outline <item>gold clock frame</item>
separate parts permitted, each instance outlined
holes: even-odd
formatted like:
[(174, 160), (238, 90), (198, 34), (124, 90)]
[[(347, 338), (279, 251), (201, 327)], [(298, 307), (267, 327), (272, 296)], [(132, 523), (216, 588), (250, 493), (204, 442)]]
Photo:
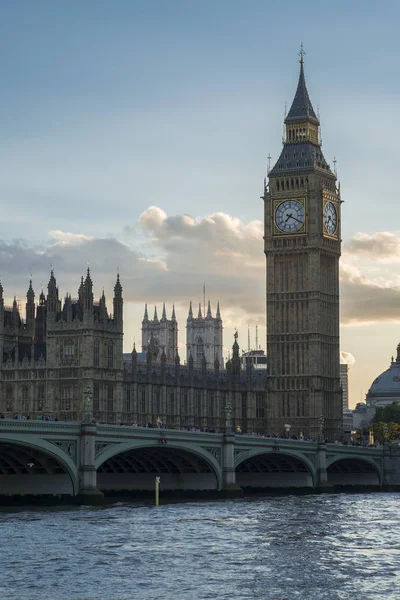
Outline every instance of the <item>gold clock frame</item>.
[[(306, 201), (306, 197), (285, 197), (287, 198), (275, 199), (273, 203), (273, 235), (280, 236), (288, 236), (290, 237), (307, 234), (307, 229), (306, 224), (307, 224)], [(303, 206), (304, 212), (304, 220), (303, 224), (301, 228), (295, 232), (284, 232), (277, 226), (276, 221), (276, 213), (279, 206), (285, 202), (289, 201), (295, 201), (299, 203)]]
[[(329, 197), (323, 197), (322, 218), (322, 228), (324, 237), (336, 240), (339, 239), (339, 229), (340, 225), (339, 212), (339, 205), (338, 201), (333, 199)], [(336, 211), (337, 222), (336, 231), (332, 234), (328, 233), (325, 228), (325, 222), (324, 218), (325, 208), (328, 203), (332, 203)]]

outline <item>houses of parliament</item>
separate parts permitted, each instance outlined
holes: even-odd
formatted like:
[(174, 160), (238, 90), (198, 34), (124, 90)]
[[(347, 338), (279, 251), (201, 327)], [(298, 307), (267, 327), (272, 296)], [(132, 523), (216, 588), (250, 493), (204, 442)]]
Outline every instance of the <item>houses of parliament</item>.
[(81, 280), (76, 299), (68, 295), (61, 301), (54, 272), (50, 274), (46, 296), (42, 291), (36, 304), (31, 281), (27, 293), (24, 319), (16, 299), (10, 307), (4, 306), (3, 289), (0, 283), (0, 413), (7, 418), (17, 414), (34, 419), (47, 415), (53, 419), (82, 420), (88, 401), (95, 420), (111, 423), (163, 424), (169, 427), (195, 427), (224, 431), (227, 412), (231, 413), (233, 427), (246, 432), (280, 433), (288, 423), (293, 434), (316, 438), (323, 419), (325, 438), (340, 439), (342, 407), (339, 370), (339, 275), (341, 203), (336, 177), (323, 156), (319, 132), (320, 124), (309, 97), (304, 76), (304, 54), (301, 50), (299, 80), (293, 103), (285, 118), (285, 136), (281, 156), (264, 181), (264, 249), (266, 257), (266, 297), (268, 370), (256, 370), (250, 360), (243, 366), (236, 333), (230, 359), (223, 365), (222, 320), (219, 305), (213, 318), (210, 304), (195, 316), (191, 303), (187, 319), (186, 357), (182, 362), (178, 353), (177, 324), (174, 310), (168, 320), (164, 305), (160, 320), (156, 310), (151, 320), (146, 306), (142, 323), (142, 352), (134, 347), (131, 355), (123, 355), (123, 292), (119, 274), (115, 283), (111, 315), (104, 294), (95, 302), (90, 271)]

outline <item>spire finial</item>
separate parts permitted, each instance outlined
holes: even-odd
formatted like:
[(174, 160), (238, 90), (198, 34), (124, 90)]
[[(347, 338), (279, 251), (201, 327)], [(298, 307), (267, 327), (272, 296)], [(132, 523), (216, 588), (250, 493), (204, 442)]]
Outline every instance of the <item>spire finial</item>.
[(301, 42), (301, 48), (298, 54), (300, 56), (300, 60), (299, 61), (302, 66), (304, 63), (304, 57), (306, 54), (306, 53), (303, 48), (303, 42)]

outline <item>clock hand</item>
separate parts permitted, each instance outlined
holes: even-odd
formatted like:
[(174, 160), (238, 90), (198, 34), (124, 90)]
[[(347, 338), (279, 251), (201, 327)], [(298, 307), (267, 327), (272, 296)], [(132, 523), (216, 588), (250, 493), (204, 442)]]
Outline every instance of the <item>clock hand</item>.
[(303, 221), (293, 216), (291, 216), (292, 218), (300, 223), (303, 223)]
[(292, 213), (289, 213), (286, 217), (285, 223), (287, 223), (287, 222), (289, 218), (293, 218), (293, 217)]

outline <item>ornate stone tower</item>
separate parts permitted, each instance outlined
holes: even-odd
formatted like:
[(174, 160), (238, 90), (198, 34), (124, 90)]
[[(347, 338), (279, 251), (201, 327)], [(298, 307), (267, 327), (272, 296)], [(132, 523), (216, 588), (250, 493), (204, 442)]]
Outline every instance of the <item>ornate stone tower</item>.
[(216, 358), (221, 366), (223, 363), (223, 327), (220, 312), (219, 301), (217, 304), (217, 309), (215, 319), (212, 315), (210, 301), (208, 301), (207, 313), (203, 319), (200, 303), (197, 318), (193, 318), (192, 301), (190, 304), (186, 327), (187, 331), (187, 362), (192, 355), (195, 367), (201, 367), (204, 358), (208, 369), (213, 369)]
[(340, 189), (336, 185), (336, 177), (326, 162), (321, 149), (319, 122), (308, 95), (304, 74), (304, 51), (300, 50), (300, 74), (297, 90), (291, 107), (285, 119), (285, 137), (281, 155), (269, 175), (269, 183), (264, 182), (265, 221), (265, 251), (267, 263), (266, 285), (267, 289), (267, 339), (269, 378), (268, 427), (271, 431), (282, 432), (285, 424), (291, 425), (291, 433), (317, 437), (322, 425), (324, 437), (332, 440), (341, 436), (341, 424), (342, 414), (339, 363), (339, 259), (341, 251), (340, 226)]
[(174, 305), (172, 311), (171, 320), (167, 319), (165, 304), (164, 302), (161, 319), (159, 320), (157, 314), (157, 308), (155, 307), (153, 320), (148, 320), (147, 303), (145, 306), (145, 311), (142, 323), (142, 351), (146, 353), (150, 347), (153, 361), (159, 363), (164, 352), (167, 362), (172, 364), (174, 362), (178, 346), (178, 326), (176, 318)]

